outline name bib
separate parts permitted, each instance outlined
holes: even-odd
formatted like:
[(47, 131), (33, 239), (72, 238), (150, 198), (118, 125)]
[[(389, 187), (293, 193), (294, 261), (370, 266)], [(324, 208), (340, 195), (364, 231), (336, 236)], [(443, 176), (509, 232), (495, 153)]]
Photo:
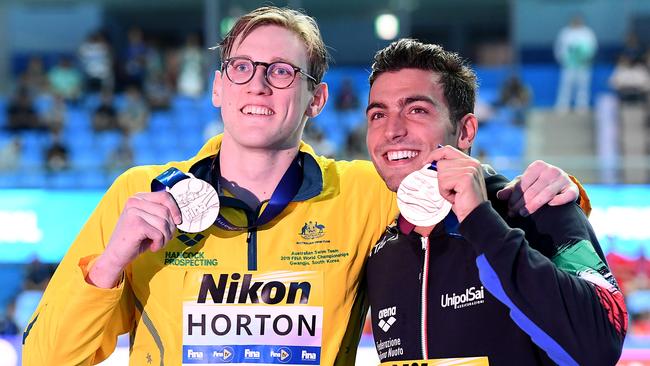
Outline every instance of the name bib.
[(201, 272), (186, 274), (183, 293), (183, 365), (208, 365), (225, 363), (239, 365), (320, 365), (321, 353), (323, 313), (323, 278), (321, 272), (307, 271), (300, 272), (277, 271), (264, 273), (254, 272), (209, 273)]

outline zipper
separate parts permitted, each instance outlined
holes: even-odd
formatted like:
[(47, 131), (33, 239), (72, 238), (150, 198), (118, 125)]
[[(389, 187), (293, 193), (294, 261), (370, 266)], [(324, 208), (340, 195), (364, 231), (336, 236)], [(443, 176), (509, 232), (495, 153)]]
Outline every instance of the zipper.
[(428, 237), (421, 237), (422, 249), (424, 252), (424, 260), (422, 273), (421, 300), (421, 337), (422, 357), (423, 361), (428, 359), (428, 334), (427, 330), (428, 316), (428, 295), (427, 297), (428, 289), (429, 258), (429, 241)]
[(248, 270), (251, 271), (257, 271), (257, 228), (253, 227), (248, 230), (247, 237), (246, 242), (247, 240), (247, 244)]
[(247, 261), (249, 271), (257, 271), (257, 229), (256, 222), (261, 210), (263, 205), (260, 203), (255, 211), (245, 210), (247, 217), (247, 222), (250, 227), (248, 228), (246, 241), (247, 245)]

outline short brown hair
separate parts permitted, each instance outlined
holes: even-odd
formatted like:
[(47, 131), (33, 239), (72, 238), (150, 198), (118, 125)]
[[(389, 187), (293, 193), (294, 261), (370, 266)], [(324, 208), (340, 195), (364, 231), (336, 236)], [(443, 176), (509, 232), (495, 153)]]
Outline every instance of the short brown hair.
[(320, 83), (328, 67), (328, 57), (324, 42), (317, 24), (313, 18), (296, 10), (271, 6), (264, 6), (256, 9), (240, 17), (225, 37), (219, 44), (221, 60), (227, 59), (230, 55), (234, 43), (239, 35), (244, 40), (255, 28), (265, 25), (277, 25), (292, 31), (302, 39), (307, 49), (309, 63), (307, 72), (312, 76)]
[(474, 72), (458, 54), (444, 50), (441, 46), (434, 44), (428, 44), (412, 39), (401, 39), (392, 43), (375, 54), (371, 72), (369, 79), (370, 86), (372, 86), (377, 77), (386, 72), (393, 72), (408, 68), (427, 70), (439, 73), (445, 96), (449, 105), (451, 121), (455, 129), (461, 118), (469, 113), (473, 113), (475, 101), (475, 95), (477, 87), (476, 76)]

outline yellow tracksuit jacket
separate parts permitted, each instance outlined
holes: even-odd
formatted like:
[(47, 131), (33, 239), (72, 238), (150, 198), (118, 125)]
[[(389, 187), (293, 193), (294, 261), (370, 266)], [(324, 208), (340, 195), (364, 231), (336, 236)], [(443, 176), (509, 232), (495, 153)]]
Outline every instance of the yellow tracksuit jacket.
[[(171, 166), (187, 172), (195, 165), (207, 161), (219, 151), (221, 135), (211, 140), (190, 160), (163, 165), (135, 167), (122, 174), (108, 190), (61, 262), (24, 334), (23, 365), (89, 365), (102, 361), (114, 350), (118, 334), (131, 333), (130, 365), (264, 364), (313, 365), (353, 364), (363, 316), (363, 298), (359, 293), (362, 270), (371, 247), (397, 213), (394, 195), (388, 190), (369, 161), (339, 162), (315, 155), (310, 146), (302, 144), (304, 178), (297, 196), (276, 219), (256, 230), (240, 232), (226, 231), (213, 226), (199, 234), (175, 233), (174, 238), (159, 253), (146, 252), (129, 265), (120, 284), (114, 289), (100, 289), (86, 283), (84, 279), (94, 259), (103, 252), (128, 197), (136, 193), (150, 191), (151, 180)], [(65, 209), (61, 207), (61, 220), (65, 220)]]

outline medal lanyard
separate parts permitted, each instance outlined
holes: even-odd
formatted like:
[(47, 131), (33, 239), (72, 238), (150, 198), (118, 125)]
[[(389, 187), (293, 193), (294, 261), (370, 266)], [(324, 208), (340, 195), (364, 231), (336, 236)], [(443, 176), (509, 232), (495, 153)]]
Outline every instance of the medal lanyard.
[(191, 177), (176, 168), (170, 168), (162, 173), (154, 179), (151, 183), (151, 191), (155, 192), (163, 190), (167, 187), (171, 188), (174, 185), (180, 181)]
[[(285, 209), (298, 192), (303, 180), (303, 170), (300, 161), (299, 153), (294, 159), (281, 179), (268, 202), (264, 211), (251, 222), (249, 221), (247, 226), (239, 226), (231, 223), (220, 213), (214, 224), (223, 229), (233, 231), (244, 231), (253, 228), (265, 225), (271, 221)], [(220, 195), (219, 198), (222, 203), (222, 207), (229, 207), (245, 210), (249, 208), (240, 200), (231, 197)], [(212, 169), (212, 181), (217, 187), (217, 192), (221, 192), (220, 182), (219, 178), (221, 177), (220, 170), (219, 154), (218, 153), (213, 162)]]
[[(255, 217), (251, 220), (250, 215), (246, 215), (248, 221), (246, 226), (234, 225), (223, 216), (220, 212), (214, 224), (222, 229), (232, 231), (244, 231), (264, 225), (271, 221), (284, 210), (296, 195), (302, 183), (303, 177), (303, 171), (300, 161), (300, 157), (298, 154), (290, 165), (278, 184), (261, 215)], [(170, 168), (151, 181), (151, 191), (160, 191), (190, 177), (181, 171), (175, 168)], [(251, 209), (239, 199), (219, 194), (219, 200), (222, 207), (228, 207), (246, 211)], [(218, 153), (212, 164), (211, 179), (214, 185), (216, 185), (217, 192), (221, 192), (219, 180), (220, 174), (219, 154)]]

